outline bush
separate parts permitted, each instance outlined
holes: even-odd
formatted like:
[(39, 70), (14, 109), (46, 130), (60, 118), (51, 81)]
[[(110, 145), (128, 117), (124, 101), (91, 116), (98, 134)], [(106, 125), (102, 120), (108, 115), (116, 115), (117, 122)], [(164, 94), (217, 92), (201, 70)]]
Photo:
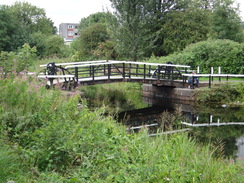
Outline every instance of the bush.
[(37, 57), (36, 56), (36, 48), (34, 47), (32, 48), (28, 45), (30, 44), (24, 44), (21, 49), (18, 50), (18, 52), (9, 52), (11, 53), (5, 52), (1, 52), (0, 55), (0, 72), (3, 73), (4, 78), (5, 78), (10, 74), (18, 74), (21, 72), (26, 72), (29, 68), (33, 64)]
[[(31, 83), (17, 79), (0, 80), (1, 89), (0, 87), (0, 142), (4, 142), (5, 147), (0, 149), (0, 159), (1, 167), (9, 167), (9, 170), (0, 171), (0, 180), (3, 182), (10, 180), (21, 182), (156, 182), (160, 181), (165, 182), (169, 181), (174, 182), (242, 182), (242, 169), (235, 164), (229, 164), (221, 158), (217, 159), (213, 157), (213, 151), (209, 151), (208, 147), (197, 146), (194, 140), (189, 140), (186, 133), (182, 135), (160, 136), (153, 138), (148, 135), (147, 129), (143, 129), (137, 134), (127, 134), (125, 128), (116, 123), (111, 117), (104, 117), (99, 111), (91, 112), (84, 106), (78, 109), (77, 104), (80, 98), (77, 94), (66, 98), (60, 91), (51, 90), (47, 91), (42, 87), (35, 87), (37, 83)], [(23, 181), (17, 181), (22, 172), (30, 172)]]
[(236, 85), (225, 84), (214, 86), (211, 89), (207, 88), (203, 90), (201, 90), (195, 91), (195, 93), (196, 101), (199, 103), (209, 103), (213, 102), (218, 103), (227, 103), (240, 102), (244, 102), (244, 95), (243, 93), (244, 87), (243, 83)]
[[(217, 70), (218, 66), (222, 68), (222, 73), (242, 74), (244, 71), (244, 67), (240, 67), (244, 64), (244, 44), (228, 40), (208, 40), (206, 41), (198, 42), (198, 43), (187, 46), (182, 52), (173, 54), (166, 57), (162, 57), (157, 59), (157, 61), (165, 63), (169, 61), (175, 64), (181, 64), (190, 65), (192, 69), (196, 69), (200, 65), (200, 73), (210, 73), (210, 68), (213, 67)], [(153, 57), (152, 60), (156, 60)]]

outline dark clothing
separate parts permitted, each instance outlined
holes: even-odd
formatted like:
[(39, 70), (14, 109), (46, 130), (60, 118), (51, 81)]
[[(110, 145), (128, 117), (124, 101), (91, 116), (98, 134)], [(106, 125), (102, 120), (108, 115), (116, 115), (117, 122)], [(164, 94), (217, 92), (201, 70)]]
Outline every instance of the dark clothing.
[(194, 77), (192, 76), (188, 78), (188, 83), (190, 83), (190, 86), (193, 90), (194, 86), (194, 81), (195, 83), (197, 88), (199, 85), (199, 81), (198, 77)]

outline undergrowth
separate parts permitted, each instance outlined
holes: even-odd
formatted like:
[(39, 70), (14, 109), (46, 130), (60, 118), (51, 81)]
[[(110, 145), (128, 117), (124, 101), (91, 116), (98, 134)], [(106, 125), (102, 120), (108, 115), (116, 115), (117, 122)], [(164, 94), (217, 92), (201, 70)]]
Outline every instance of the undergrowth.
[(43, 86), (36, 87), (37, 83), (15, 79), (0, 80), (0, 101), (1, 105), (0, 110), (0, 182), (4, 183), (9, 181), (22, 182), (71, 182), (189, 182), (242, 182), (243, 178), (243, 167), (213, 155), (216, 150), (208, 146), (198, 146), (193, 139), (189, 139), (186, 134), (178, 134), (166, 136), (149, 137), (147, 129), (143, 129), (137, 134), (127, 134), (125, 128), (117, 123), (109, 116), (105, 117), (102, 115), (103, 111), (99, 109), (92, 112), (84, 105), (77, 107), (78, 102), (81, 100), (78, 95), (68, 96), (63, 95), (62, 92), (55, 90), (45, 90)]
[(200, 90), (196, 90), (195, 93), (194, 97), (195, 97), (197, 103), (240, 103), (244, 103), (244, 85), (243, 83), (239, 83), (235, 85), (228, 84), (216, 85), (215, 86), (214, 84), (212, 88), (207, 88)]

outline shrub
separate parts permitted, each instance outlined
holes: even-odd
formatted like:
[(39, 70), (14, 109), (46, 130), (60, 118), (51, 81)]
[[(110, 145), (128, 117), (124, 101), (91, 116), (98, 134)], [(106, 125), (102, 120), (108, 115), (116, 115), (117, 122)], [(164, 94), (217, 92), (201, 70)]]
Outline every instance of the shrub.
[[(244, 72), (244, 68), (240, 66), (244, 65), (244, 44), (243, 44), (228, 40), (208, 40), (206, 41), (198, 42), (198, 43), (187, 46), (182, 52), (173, 54), (166, 57), (162, 57), (157, 59), (158, 63), (159, 62), (165, 63), (169, 61), (175, 64), (181, 64), (190, 65), (195, 70), (199, 65), (201, 73), (210, 73), (210, 68), (212, 67), (216, 68), (221, 67), (222, 69), (222, 73), (226, 73), (241, 74)], [(156, 60), (153, 57), (152, 60)]]
[(33, 64), (37, 57), (36, 56), (36, 49), (35, 47), (31, 48), (29, 45), (30, 44), (24, 44), (21, 49), (18, 50), (18, 52), (1, 52), (0, 57), (0, 72), (3, 72), (4, 79), (5, 78), (10, 74), (18, 74), (21, 72), (26, 72), (32, 64)]
[[(41, 87), (33, 89), (36, 83), (30, 83), (16, 79), (6, 79), (0, 81), (1, 86), (0, 91), (0, 131), (0, 145), (5, 144), (5, 148), (0, 148), (0, 153), (5, 159), (0, 158), (1, 167), (7, 167), (11, 169), (4, 171), (4, 175), (0, 170), (0, 179), (4, 182), (10, 179), (17, 182), (156, 182), (160, 181), (165, 182), (169, 181), (174, 182), (242, 182), (242, 169), (238, 166), (234, 164), (229, 164), (222, 159), (215, 159), (211, 150), (207, 147), (197, 146), (194, 140), (188, 139), (187, 134), (165, 136), (149, 137), (147, 129), (143, 129), (137, 134), (127, 134), (125, 128), (116, 123), (111, 117), (102, 115), (99, 111), (91, 112), (84, 106), (78, 109), (77, 104), (80, 99), (78, 95), (66, 97), (59, 91), (54, 90), (48, 91)], [(23, 181), (19, 181), (18, 177), (23, 172), (30, 172)]]
[(220, 103), (230, 103), (239, 101), (240, 102), (244, 102), (243, 97), (244, 96), (243, 93), (244, 86), (243, 84), (239, 84), (234, 86), (229, 84), (221, 84), (223, 85), (214, 86), (210, 89), (211, 88), (207, 88), (203, 90), (199, 90), (195, 92), (195, 97), (197, 102), (204, 103), (209, 103), (213, 102)]

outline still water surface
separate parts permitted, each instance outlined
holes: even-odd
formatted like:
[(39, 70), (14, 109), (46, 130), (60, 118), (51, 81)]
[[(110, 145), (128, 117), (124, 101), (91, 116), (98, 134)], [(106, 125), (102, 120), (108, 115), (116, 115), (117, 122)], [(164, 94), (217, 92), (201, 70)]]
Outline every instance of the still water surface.
[[(235, 159), (244, 162), (244, 106), (237, 106), (233, 107), (225, 105), (213, 105), (196, 107), (188, 103), (182, 103), (182, 101), (156, 100), (144, 99), (144, 102), (148, 102), (148, 107), (141, 109), (130, 110), (124, 111), (119, 113), (119, 120), (133, 129), (135, 126), (150, 125), (146, 128), (152, 128), (153, 133), (159, 128), (166, 130), (173, 130), (190, 128), (189, 134), (193, 137), (199, 142), (204, 143), (211, 143), (217, 145), (224, 145), (223, 153), (226, 157)], [(175, 117), (175, 123), (177, 120), (177, 124), (173, 124), (168, 118), (170, 115)], [(172, 125), (167, 124), (167, 119), (171, 124)], [(179, 116), (179, 111), (183, 114)]]
[[(111, 91), (109, 86), (107, 90), (103, 90), (102, 95), (106, 96), (106, 100), (98, 96), (97, 99), (93, 99), (88, 102), (90, 108), (106, 106), (108, 105), (108, 111), (116, 116), (117, 121), (126, 125), (128, 129), (132, 128), (134, 131), (139, 130), (138, 127), (148, 125), (148, 129), (150, 133), (156, 133), (159, 129), (162, 131), (169, 131), (181, 129), (190, 129), (189, 134), (200, 143), (208, 143), (215, 144), (216, 146), (225, 144), (222, 152), (227, 158), (231, 158), (244, 162), (244, 106), (234, 106), (211, 104), (213, 105), (205, 105), (201, 104), (197, 106), (181, 101), (172, 101), (157, 99), (141, 98), (141, 88), (137, 87), (128, 95), (119, 90)], [(133, 90), (130, 87), (128, 91)], [(130, 95), (130, 99), (126, 98)], [(133, 95), (138, 93), (138, 95)]]

